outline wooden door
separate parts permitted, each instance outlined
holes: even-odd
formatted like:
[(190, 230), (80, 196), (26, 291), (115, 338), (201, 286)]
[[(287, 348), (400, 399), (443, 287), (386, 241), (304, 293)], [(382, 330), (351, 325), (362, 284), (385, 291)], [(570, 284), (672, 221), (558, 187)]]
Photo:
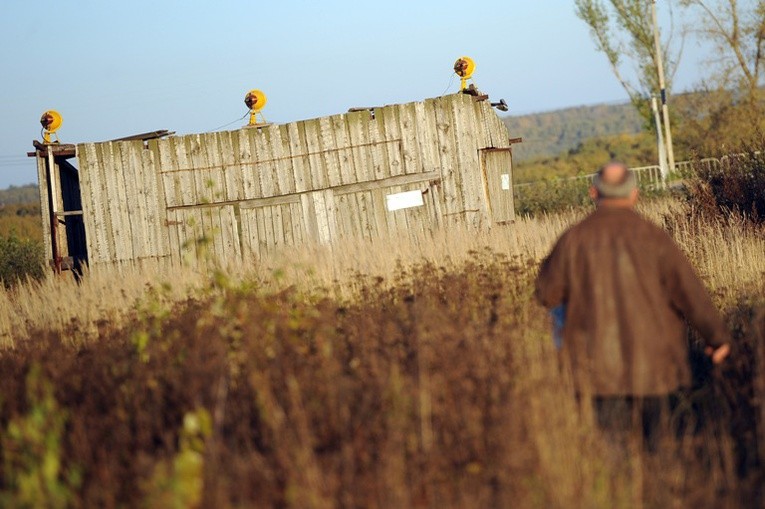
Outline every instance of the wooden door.
[(513, 195), (512, 168), (512, 156), (509, 148), (502, 148), (498, 149), (481, 149), (481, 160), (486, 198), (491, 222), (495, 224), (513, 221), (515, 217)]

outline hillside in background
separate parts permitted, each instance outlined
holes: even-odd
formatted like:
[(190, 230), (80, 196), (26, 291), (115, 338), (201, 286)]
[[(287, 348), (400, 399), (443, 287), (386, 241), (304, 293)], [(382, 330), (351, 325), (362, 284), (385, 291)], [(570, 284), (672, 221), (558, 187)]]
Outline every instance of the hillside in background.
[(579, 143), (573, 148), (557, 154), (518, 161), (514, 165), (514, 181), (520, 183), (560, 177), (566, 177), (594, 173), (599, 166), (610, 160), (617, 160), (622, 161), (631, 167), (647, 166), (656, 163), (656, 147), (654, 135), (643, 132), (636, 134), (619, 134), (589, 138)]
[(589, 106), (583, 106), (539, 113), (516, 116), (508, 116), (503, 119), (512, 137), (523, 137), (523, 143), (515, 146), (513, 151), (514, 159), (519, 162), (567, 153), (589, 139), (625, 134), (639, 134), (643, 129), (643, 123), (633, 106), (627, 103), (621, 104), (604, 104)]

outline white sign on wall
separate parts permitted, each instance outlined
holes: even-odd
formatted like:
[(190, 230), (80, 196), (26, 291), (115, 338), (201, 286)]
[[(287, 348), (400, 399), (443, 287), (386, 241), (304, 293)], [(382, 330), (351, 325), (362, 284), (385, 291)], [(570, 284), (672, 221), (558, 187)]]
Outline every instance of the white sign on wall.
[(510, 174), (501, 174), (501, 188), (504, 190), (510, 190)]
[(386, 204), (388, 211), (392, 211), (424, 205), (422, 193), (419, 189), (414, 191), (410, 191), (392, 194), (386, 196)]

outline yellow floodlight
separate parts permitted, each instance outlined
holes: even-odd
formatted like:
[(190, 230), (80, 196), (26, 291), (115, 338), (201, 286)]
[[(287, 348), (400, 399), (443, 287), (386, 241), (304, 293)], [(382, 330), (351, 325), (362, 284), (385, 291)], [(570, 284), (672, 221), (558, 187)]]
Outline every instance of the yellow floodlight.
[(462, 91), (466, 89), (467, 80), (471, 78), (476, 66), (474, 61), (470, 57), (462, 56), (455, 61), (454, 68), (455, 73), (461, 78), (461, 82), (460, 89)]
[(48, 110), (43, 113), (40, 119), (40, 122), (43, 128), (43, 139), (44, 143), (51, 143), (51, 135), (55, 133), (60, 127), (63, 121), (61, 114), (54, 110)]
[[(267, 97), (261, 90), (253, 89), (246, 93), (244, 101), (250, 111), (249, 126), (263, 125), (267, 123), (263, 115), (260, 111), (264, 108), (267, 102)], [(260, 114), (261, 120), (260, 124), (257, 121), (257, 115)]]

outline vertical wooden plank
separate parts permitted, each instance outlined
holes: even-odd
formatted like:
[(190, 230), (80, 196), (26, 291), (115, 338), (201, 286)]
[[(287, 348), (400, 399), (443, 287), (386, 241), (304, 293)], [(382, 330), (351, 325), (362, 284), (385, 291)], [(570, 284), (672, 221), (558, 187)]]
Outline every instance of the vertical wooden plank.
[(191, 163), (196, 199), (193, 205), (212, 203), (212, 181), (210, 177), (209, 164), (202, 134), (195, 134), (184, 137), (187, 143), (186, 144)]
[(388, 157), (388, 161), (389, 169), (388, 174), (392, 176), (402, 175), (404, 173), (402, 153), (401, 152), (401, 134), (399, 122), (399, 114), (400, 106), (394, 105), (392, 106), (387, 106), (378, 110), (383, 121), (380, 126), (384, 139), (386, 142), (385, 147)]
[(348, 115), (335, 115), (330, 117), (332, 128), (334, 143), (334, 147), (338, 162), (339, 179), (342, 184), (349, 184), (358, 182), (359, 178), (354, 163), (350, 139), (348, 121), (349, 123)]
[(111, 191), (114, 181), (108, 169), (113, 167), (112, 143), (98, 144), (100, 164), (98, 168), (98, 178), (100, 187), (99, 191), (101, 202), (100, 210), (103, 215), (105, 223), (106, 241), (108, 247), (106, 251), (109, 257), (108, 262), (115, 262), (118, 258), (115, 241), (115, 233), (114, 228), (119, 216), (116, 201), (115, 193)]
[(197, 261), (203, 263), (207, 262), (214, 253), (214, 239), (211, 230), (211, 223), (209, 215), (209, 209), (205, 208), (188, 209), (188, 213), (193, 214), (194, 221), (191, 232), (193, 236), (192, 239), (195, 245), (195, 249)]
[(259, 139), (262, 143), (259, 147), (259, 151), (262, 151), (264, 159), (269, 162), (261, 169), (261, 175), (262, 179), (269, 179), (271, 186), (268, 194), (264, 184), (264, 197), (281, 195), (280, 184), (281, 186), (280, 176), (286, 172), (292, 173), (288, 162), (280, 157), (281, 151), (281, 139), (278, 126), (273, 126), (260, 129), (261, 135)]
[(391, 234), (391, 230), (388, 223), (388, 212), (386, 206), (385, 191), (381, 188), (379, 188), (374, 190), (370, 191), (371, 200), (369, 201), (374, 219), (375, 228), (378, 236), (384, 237)]
[(208, 164), (210, 168), (209, 173), (209, 178), (211, 182), (211, 202), (218, 203), (226, 200), (226, 189), (224, 169), (223, 156), (220, 143), (220, 139), (221, 133), (215, 132), (207, 133), (203, 136), (203, 142), (207, 156)]
[(290, 133), (287, 125), (273, 125), (263, 129), (270, 137), (269, 143), (275, 164), (276, 171), (275, 176), (277, 183), (278, 195), (291, 194), (295, 192), (296, 185), (295, 180), (295, 171), (294, 162), (290, 155), (289, 147), (290, 139)]
[(432, 212), (431, 222), (428, 228), (431, 232), (443, 225), (443, 213), (441, 199), (440, 183), (433, 183), (429, 186), (430, 204)]
[[(52, 259), (53, 255), (52, 252), (51, 229), (50, 209), (48, 199), (48, 180), (46, 168), (46, 159), (38, 150), (36, 159), (37, 167), (39, 200), (40, 204), (42, 229), (43, 237), (43, 242), (46, 255), (46, 261)], [(90, 239), (88, 236), (88, 250), (91, 251)], [(84, 144), (77, 147), (78, 152), (83, 149)], [(86, 221), (86, 228), (90, 225)]]
[(472, 227), (477, 228), (489, 222), (488, 206), (484, 198), (484, 187), (481, 177), (482, 173), (476, 140), (476, 133), (479, 129), (476, 123), (472, 97), (466, 95), (458, 94), (451, 99), (451, 111), (454, 127), (457, 168), (462, 182), (460, 189), (463, 195), (465, 211), (473, 211), (477, 210), (480, 212), (468, 212), (468, 224)]
[(225, 248), (226, 246), (223, 240), (223, 233), (221, 211), (221, 207), (213, 207), (205, 209), (209, 212), (210, 231), (214, 252), (215, 259), (220, 263), (224, 263), (226, 261), (228, 254)]
[(418, 125), (416, 116), (415, 103), (409, 103), (398, 106), (401, 140), (401, 146), (403, 162), (403, 172), (406, 174), (418, 173), (424, 171), (422, 152), (418, 138), (418, 132), (426, 127)]
[(361, 235), (365, 238), (373, 238), (376, 234), (376, 229), (370, 204), (371, 200), (371, 195), (367, 192), (362, 192), (358, 193), (354, 193), (354, 198), (356, 202), (356, 209), (358, 213), (359, 227)]
[(256, 259), (259, 255), (258, 227), (256, 210), (252, 208), (241, 208), (240, 213), (242, 228), (243, 251), (242, 255), (245, 259), (249, 258)]
[(257, 157), (253, 143), (253, 137), (257, 130), (244, 128), (237, 132), (239, 148), (239, 158), (241, 165), (243, 193), (242, 199), (253, 199), (262, 196), (260, 180), (258, 169), (256, 163)]
[(275, 176), (276, 172), (275, 162), (273, 160), (273, 153), (270, 146), (270, 138), (266, 129), (249, 129), (251, 148), (254, 159), (257, 163), (254, 167), (257, 175), (260, 181), (260, 195), (246, 198), (270, 197), (278, 194), (278, 184)]
[(205, 247), (202, 230), (202, 218), (199, 209), (182, 209), (177, 211), (181, 222), (182, 230), (179, 230), (179, 236), (182, 235), (182, 246), (184, 261), (193, 266), (198, 265), (203, 258)]
[(192, 166), (191, 157), (188, 148), (190, 141), (188, 136), (171, 138), (172, 142), (173, 150), (177, 164), (178, 172), (174, 176), (174, 180), (180, 188), (181, 200), (181, 205), (193, 205), (198, 203), (196, 188)]
[(274, 155), (279, 161), (279, 166), (280, 170), (276, 176), (279, 186), (279, 195), (293, 194), (297, 188), (297, 179), (302, 178), (302, 170), (300, 167), (300, 157), (293, 158), (291, 150), (292, 138), (293, 135), (297, 137), (299, 144), (300, 136), (297, 131), (297, 128), (294, 123), (281, 125), (274, 129), (274, 137), (271, 142), (273, 145)]
[(235, 231), (236, 218), (233, 213), (233, 205), (225, 205), (212, 209), (213, 219), (217, 229), (217, 234), (216, 238), (217, 242), (220, 263), (224, 266), (237, 259), (238, 243), (234, 243), (233, 235)]
[(440, 171), (442, 167), (440, 159), (438, 132), (436, 117), (435, 100), (426, 100), (428, 101), (416, 103), (415, 108), (416, 116), (416, 120), (419, 130), (419, 138), (421, 155), (424, 159), (424, 171)]
[[(338, 229), (339, 237), (350, 237), (353, 233), (353, 229), (351, 223), (351, 213), (349, 203), (349, 195), (339, 195), (335, 197), (335, 202), (337, 214)], [(351, 199), (352, 195), (350, 195)]]
[(333, 125), (338, 115), (330, 117), (323, 117), (319, 119), (320, 135), (320, 145), (317, 149), (322, 152), (322, 156), (327, 172), (327, 183), (325, 187), (333, 187), (341, 185), (343, 182), (341, 175), (340, 160), (339, 155), (337, 150), (338, 146), (334, 136), (334, 129)]
[(465, 209), (463, 195), (461, 191), (462, 182), (460, 173), (457, 168), (459, 155), (456, 151), (456, 144), (454, 134), (453, 117), (450, 105), (451, 96), (447, 96), (434, 100), (434, 109), (436, 117), (437, 136), (439, 147), (444, 209), (445, 214), (453, 218), (459, 218)]
[(380, 113), (384, 108), (375, 109), (375, 117), (367, 125), (368, 129), (369, 149), (371, 156), (373, 171), (375, 180), (379, 180), (391, 176), (389, 161), (386, 145), (383, 125), (384, 119)]
[(315, 192), (300, 194), (301, 208), (301, 215), (305, 229), (306, 235), (306, 240), (309, 242), (319, 242), (320, 238), (317, 214), (313, 196), (319, 191)]
[(303, 122), (306, 143), (309, 156), (308, 160), (310, 175), (309, 185), (307, 186), (309, 190), (316, 190), (328, 187), (329, 177), (324, 154), (322, 153), (323, 147), (321, 136), (321, 127), (319, 119), (314, 119)]
[(111, 259), (107, 232), (109, 227), (104, 202), (104, 193), (100, 176), (103, 162), (101, 150), (93, 143), (84, 145), (85, 149), (81, 154), (80, 164), (81, 188), (83, 203), (83, 213), (86, 224), (86, 233), (88, 245), (88, 255), (89, 263), (94, 264), (103, 263)]
[(290, 157), (292, 172), (292, 186), (289, 192), (303, 192), (308, 189), (310, 180), (310, 170), (306, 156), (305, 137), (305, 128), (303, 122), (293, 122), (282, 127), (282, 141), (284, 145), (283, 151), (284, 155)]
[(230, 202), (244, 199), (242, 171), (239, 161), (238, 133), (227, 131), (218, 132), (219, 148), (223, 174), (225, 200)]
[(164, 184), (159, 171), (159, 164), (160, 159), (158, 147), (158, 140), (150, 140), (148, 150), (143, 151), (142, 156), (143, 157), (142, 166), (144, 170), (145, 179), (152, 184), (148, 189), (147, 207), (148, 205), (147, 218), (151, 224), (157, 240), (157, 244), (154, 248), (154, 253), (160, 257), (167, 257), (170, 253), (170, 244), (167, 225), (167, 205), (165, 201), (165, 191), (163, 187)]
[(168, 240), (169, 254), (170, 258), (179, 265), (183, 263), (182, 243), (179, 237), (179, 220), (175, 210), (166, 210), (166, 225), (165, 229)]
[(159, 170), (163, 185), (165, 202), (167, 206), (178, 206), (184, 203), (178, 173), (174, 171), (178, 169), (177, 159), (174, 146), (174, 138), (163, 138), (165, 139), (153, 140), (156, 144), (159, 161)]
[(306, 242), (305, 233), (305, 227), (302, 215), (302, 208), (300, 203), (289, 203), (290, 217), (292, 225), (292, 232), (294, 245), (299, 246)]
[(292, 215), (291, 211), (290, 204), (282, 204), (284, 205), (279, 205), (281, 213), (282, 223), (283, 239), (284, 245), (289, 246), (295, 245), (293, 228), (292, 221)]
[(271, 215), (272, 225), (272, 239), (274, 247), (281, 248), (284, 246), (284, 241), (285, 237), (284, 233), (282, 215), (281, 207), (278, 204), (273, 206), (269, 207)]
[(323, 191), (324, 199), (325, 213), (327, 217), (327, 223), (329, 232), (330, 243), (338, 238), (338, 232), (337, 230), (338, 226), (337, 211), (335, 201), (334, 192), (331, 188), (327, 190)]
[(332, 239), (330, 231), (329, 220), (327, 213), (327, 207), (325, 199), (326, 196), (324, 191), (315, 191), (317, 192), (310, 193), (316, 215), (318, 239), (319, 243), (325, 244), (329, 244)]
[[(397, 234), (404, 229), (404, 225), (402, 222), (403, 218), (401, 216), (403, 210), (395, 211), (387, 210), (387, 201), (385, 202), (386, 208), (386, 216), (389, 231), (393, 234)], [(401, 186), (393, 186), (391, 187), (383, 188), (384, 200), (390, 194), (401, 193)]]
[(356, 177), (359, 182), (374, 180), (374, 168), (372, 163), (368, 137), (368, 124), (370, 120), (370, 112), (367, 111), (351, 112), (346, 115), (347, 123), (349, 134), (349, 142), (352, 148), (351, 155), (356, 172)]
[[(130, 227), (129, 239), (132, 249), (132, 254), (129, 259), (133, 260), (148, 256), (149, 244), (149, 234), (147, 230), (145, 186), (141, 169), (140, 155), (136, 153), (137, 149), (134, 142), (117, 142), (121, 155), (122, 166), (117, 169), (123, 183), (121, 187), (124, 191), (124, 201)], [(142, 142), (138, 142), (142, 147)]]
[(124, 237), (129, 237), (130, 233), (129, 228), (125, 229), (123, 225), (128, 222), (124, 210), (125, 202), (119, 199), (117, 188), (121, 186), (117, 183), (121, 173), (115, 170), (121, 166), (119, 147), (114, 143), (109, 142), (100, 145), (104, 163), (102, 167), (100, 176), (103, 180), (104, 190), (104, 208), (109, 225), (107, 229), (108, 239), (110, 247), (111, 261), (125, 260), (125, 242)]
[(217, 212), (214, 208), (206, 207), (196, 209), (201, 215), (201, 235), (197, 238), (203, 238), (205, 240), (202, 252), (204, 256), (200, 258), (206, 262), (212, 260), (220, 261), (222, 257), (218, 251), (219, 247), (218, 242), (218, 231), (216, 227), (218, 222), (213, 216), (213, 212)]
[(489, 116), (496, 116), (493, 112), (490, 106), (488, 112), (485, 106), (486, 101), (473, 101), (473, 113), (475, 120), (477, 129), (475, 134), (476, 138), (476, 143), (479, 148), (497, 147), (495, 140), (492, 139), (491, 131), (491, 120)]
[(255, 209), (257, 222), (258, 244), (258, 252), (261, 257), (267, 255), (271, 248), (271, 243), (269, 239), (271, 226), (270, 225), (270, 216), (266, 218), (266, 207), (259, 207)]

